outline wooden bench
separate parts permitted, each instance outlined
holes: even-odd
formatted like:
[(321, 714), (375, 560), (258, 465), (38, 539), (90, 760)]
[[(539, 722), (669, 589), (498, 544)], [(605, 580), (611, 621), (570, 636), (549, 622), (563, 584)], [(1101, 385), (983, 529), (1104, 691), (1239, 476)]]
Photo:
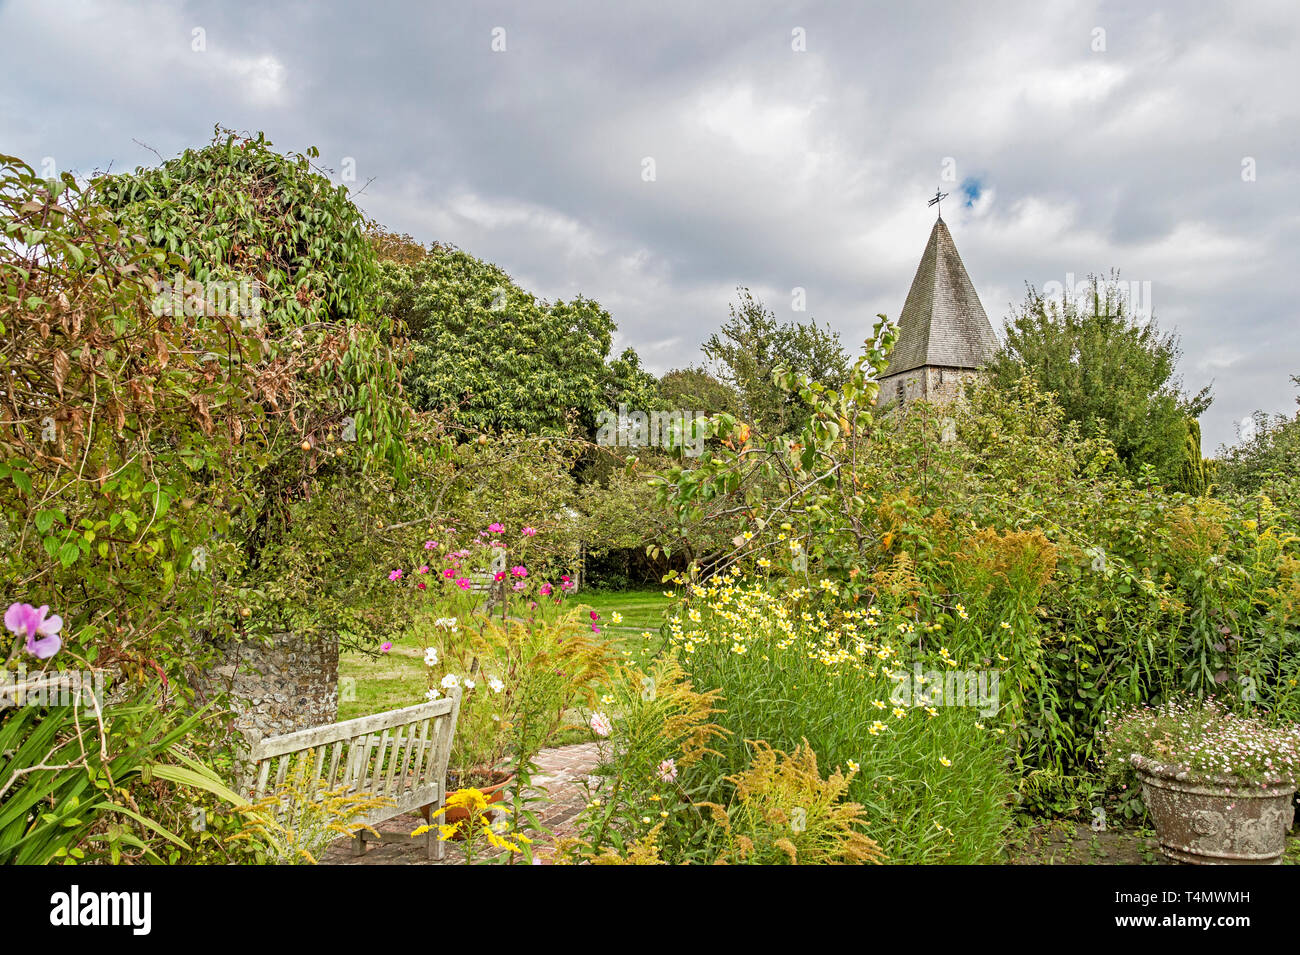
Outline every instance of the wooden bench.
[[(306, 772), (307, 781), (325, 791), (337, 791), (388, 798), (389, 803), (354, 820), (372, 826), (402, 814), (418, 810), (427, 823), (433, 822), (432, 813), (445, 804), (446, 771), (461, 700), (461, 690), (457, 687), (445, 699), (262, 739), (252, 747), (251, 756), (256, 776), (255, 797), (260, 799), (282, 787), (291, 772)], [(433, 830), (422, 836), (429, 859), (442, 859), (444, 846)], [(360, 830), (353, 838), (354, 855), (364, 855), (367, 835), (373, 840), (374, 835)], [(407, 841), (410, 837), (383, 833), (381, 841)]]

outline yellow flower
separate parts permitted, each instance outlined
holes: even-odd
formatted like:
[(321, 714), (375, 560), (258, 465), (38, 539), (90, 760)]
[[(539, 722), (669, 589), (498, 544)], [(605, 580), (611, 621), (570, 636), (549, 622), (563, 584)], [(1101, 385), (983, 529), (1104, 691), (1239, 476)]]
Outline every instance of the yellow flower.
[(446, 805), (442, 808), (437, 810), (435, 814), (442, 814), (449, 808), (458, 808), (463, 809), (472, 814), (486, 808), (488, 804), (486, 796), (479, 790), (475, 788), (464, 788), (451, 793), (446, 799)]
[(624, 618), (619, 612), (615, 611), (610, 614), (610, 619), (612, 623), (617, 625), (622, 623)]
[(855, 761), (850, 759), (846, 761), (848, 767), (851, 772), (856, 773), (860, 771), (860, 765)]
[(945, 757), (940, 757), (940, 763), (946, 767), (950, 767), (952, 764), (951, 760)]
[(899, 707), (895, 707), (892, 712), (895, 717), (900, 719), (906, 717), (906, 712), (903, 708)]

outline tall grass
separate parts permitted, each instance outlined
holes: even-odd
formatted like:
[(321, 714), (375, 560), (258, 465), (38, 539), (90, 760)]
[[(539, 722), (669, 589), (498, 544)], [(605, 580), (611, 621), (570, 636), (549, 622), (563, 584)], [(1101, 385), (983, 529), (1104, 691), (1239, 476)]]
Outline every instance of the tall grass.
[(700, 766), (725, 787), (724, 776), (744, 770), (749, 756), (746, 740), (763, 740), (779, 749), (792, 750), (806, 739), (826, 769), (860, 767), (846, 796), (866, 808), (864, 831), (882, 847), (890, 862), (966, 864), (999, 861), (1009, 820), (1013, 780), (1009, 767), (1009, 736), (997, 713), (966, 705), (927, 705), (897, 692), (915, 661), (923, 663), (922, 673), (965, 670), (964, 664), (945, 653), (941, 635), (931, 631), (923, 645), (915, 623), (869, 611), (833, 609), (835, 594), (802, 588), (782, 596), (734, 580), (693, 590), (669, 629), (686, 671), (697, 686), (721, 690), (719, 724), (732, 732), (713, 743), (719, 754)]

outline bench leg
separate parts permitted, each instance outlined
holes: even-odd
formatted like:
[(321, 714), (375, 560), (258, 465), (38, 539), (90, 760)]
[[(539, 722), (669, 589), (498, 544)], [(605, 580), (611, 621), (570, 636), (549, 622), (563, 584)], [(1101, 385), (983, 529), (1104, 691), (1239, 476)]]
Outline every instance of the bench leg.
[(364, 856), (366, 852), (366, 843), (364, 837), (364, 830), (356, 833), (353, 837), (353, 853), (354, 857)]

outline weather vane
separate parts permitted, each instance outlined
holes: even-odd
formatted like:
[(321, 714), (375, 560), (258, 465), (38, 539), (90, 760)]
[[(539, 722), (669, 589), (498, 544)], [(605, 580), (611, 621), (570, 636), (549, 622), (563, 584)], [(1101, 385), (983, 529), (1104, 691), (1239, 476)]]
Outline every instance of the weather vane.
[(938, 213), (940, 219), (941, 217), (941, 200), (948, 197), (949, 193), (941, 193), (937, 188), (935, 195), (929, 199), (928, 204), (930, 206), (938, 206)]

